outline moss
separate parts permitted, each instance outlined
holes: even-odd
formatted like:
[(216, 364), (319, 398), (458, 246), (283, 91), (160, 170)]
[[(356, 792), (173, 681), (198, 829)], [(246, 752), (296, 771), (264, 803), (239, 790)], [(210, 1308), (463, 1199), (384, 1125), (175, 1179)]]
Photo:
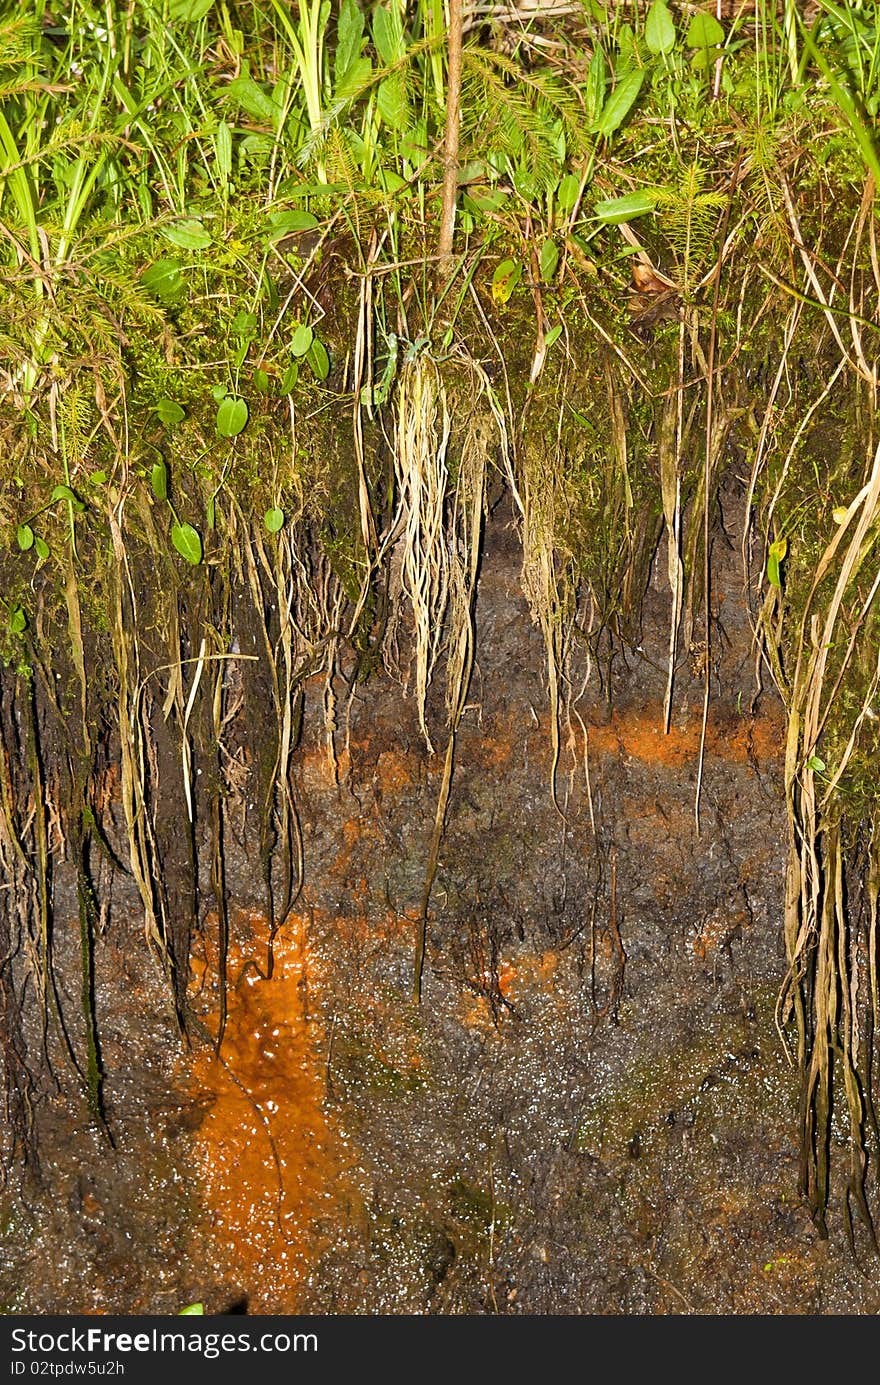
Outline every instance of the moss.
[(337, 1038), (334, 1044), (332, 1078), (334, 1084), (339, 1083), (349, 1091), (380, 1094), (384, 1096), (401, 1097), (417, 1093), (425, 1089), (426, 1083), (425, 1077), (418, 1069), (408, 1068), (404, 1070), (388, 1061), (365, 1036), (346, 1035)]
[(650, 1154), (667, 1123), (687, 1108), (695, 1121), (705, 1119), (709, 1128), (717, 1130), (724, 1113), (715, 1109), (714, 1092), (732, 1082), (746, 1104), (752, 1103), (756, 1115), (768, 1097), (763, 1078), (767, 1060), (760, 1061), (756, 1043), (767, 1036), (776, 996), (768, 993), (757, 1002), (763, 1019), (760, 1025), (743, 1013), (717, 1015), (708, 1024), (703, 1021), (685, 1051), (670, 1051), (639, 1057), (620, 1079), (608, 1081), (592, 1100), (575, 1136), (577, 1149), (615, 1167)]

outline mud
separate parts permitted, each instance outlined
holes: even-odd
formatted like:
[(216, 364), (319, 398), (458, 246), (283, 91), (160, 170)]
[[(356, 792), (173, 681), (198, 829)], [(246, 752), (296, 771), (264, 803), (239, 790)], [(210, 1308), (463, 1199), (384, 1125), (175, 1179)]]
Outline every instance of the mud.
[[(378, 673), (347, 702), (343, 668), (333, 755), (326, 746), (319, 686), (308, 689), (295, 787), (304, 840), (304, 887), (275, 941), (275, 970), (269, 980), (257, 842), (230, 832), (227, 872), (231, 928), (229, 1018), (219, 1063), (207, 1042), (217, 1026), (217, 920), (204, 893), (188, 999), (198, 1020), (192, 1052), (181, 1048), (166, 982), (149, 956), (129, 882), (117, 875), (95, 954), (96, 1005), (109, 1136), (95, 1127), (67, 1078), (38, 1108), (43, 1187), (9, 1176), (4, 1205), (0, 1291), (7, 1311), (168, 1313), (197, 1298), (212, 1312), (629, 1314), (878, 1312), (880, 1291), (849, 1252), (838, 1210), (822, 1242), (797, 1196), (796, 1079), (773, 1019), (785, 967), (780, 911), (786, 843), (781, 805), (782, 715), (769, 695), (755, 703), (749, 627), (733, 548), (717, 566), (713, 685), (697, 825), (695, 809), (703, 708), (700, 638), (682, 650), (669, 733), (662, 726), (669, 597), (657, 568), (636, 642), (599, 648), (584, 692), (566, 717), (553, 803), (542, 642), (519, 591), (517, 534), (500, 508), (489, 523), (479, 587), (477, 665), (457, 745), (455, 778), (430, 912), (422, 1007), (410, 1003), (418, 908), (442, 765), (441, 692), (430, 710), (439, 753), (427, 754), (401, 657), (397, 678)], [(55, 895), (73, 897), (62, 867)]]

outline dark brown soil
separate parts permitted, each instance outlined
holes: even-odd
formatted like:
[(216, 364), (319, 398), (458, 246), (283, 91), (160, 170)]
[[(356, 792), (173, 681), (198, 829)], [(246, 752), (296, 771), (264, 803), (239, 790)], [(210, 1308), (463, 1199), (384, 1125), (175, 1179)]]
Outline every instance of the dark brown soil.
[[(309, 688), (295, 784), (304, 840), (305, 885), (278, 939), (278, 970), (271, 981), (240, 971), (248, 956), (266, 961), (261, 869), (246, 810), (227, 843), (233, 966), (226, 1068), (210, 1063), (197, 1030), (194, 1055), (181, 1048), (167, 985), (147, 950), (131, 883), (117, 873), (96, 947), (96, 1005), (109, 1137), (95, 1126), (65, 1072), (36, 1106), (42, 1186), (11, 1172), (4, 1198), (0, 1293), (8, 1311), (165, 1313), (200, 1298), (210, 1312), (423, 1313), (628, 1314), (877, 1313), (880, 1291), (851, 1256), (836, 1204), (822, 1242), (798, 1198), (797, 1080), (774, 1024), (774, 1003), (785, 972), (780, 905), (786, 847), (781, 802), (782, 713), (769, 696), (754, 709), (751, 640), (733, 549), (718, 565), (713, 683), (697, 834), (695, 807), (703, 698), (699, 636), (681, 653), (670, 733), (662, 725), (669, 601), (660, 576), (647, 593), (638, 647), (600, 646), (585, 690), (566, 715), (553, 805), (542, 641), (520, 594), (518, 538), (501, 509), (489, 523), (478, 599), (479, 655), (457, 748), (455, 777), (430, 915), (422, 1007), (410, 1003), (417, 918), (443, 753), (428, 756), (406, 686), (384, 673), (358, 688), (349, 706), (341, 677), (334, 765), (323, 736), (320, 687)], [(205, 882), (190, 1002), (208, 1029), (216, 1029), (216, 912)], [(76, 885), (63, 864), (54, 878), (59, 921)], [(76, 958), (78, 924), (73, 902), (58, 956)], [(443, 750), (438, 689), (432, 722)], [(183, 928), (192, 900), (178, 900)], [(76, 1013), (75, 987), (61, 1001)]]

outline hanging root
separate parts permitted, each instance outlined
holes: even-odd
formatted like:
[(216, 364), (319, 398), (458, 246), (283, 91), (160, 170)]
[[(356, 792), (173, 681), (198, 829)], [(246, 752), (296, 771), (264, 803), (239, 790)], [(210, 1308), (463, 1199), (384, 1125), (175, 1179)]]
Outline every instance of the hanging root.
[[(853, 1212), (876, 1251), (877, 1239), (865, 1192), (869, 1134), (877, 1132), (872, 1103), (870, 1046), (865, 1043), (865, 1024), (875, 1033), (877, 998), (876, 943), (877, 819), (874, 805), (869, 867), (846, 889), (849, 831), (847, 824), (847, 772), (860, 756), (876, 756), (873, 704), (880, 681), (880, 665), (874, 649), (877, 627), (874, 605), (880, 584), (876, 532), (880, 509), (880, 451), (878, 447), (865, 482), (818, 563), (799, 629), (789, 702), (789, 731), (786, 760), (786, 799), (791, 838), (786, 895), (785, 935), (790, 968), (780, 1001), (780, 1022), (794, 1019), (801, 1070), (802, 1189), (821, 1235), (826, 1236), (834, 1101), (838, 1093), (845, 1104), (849, 1128), (849, 1162), (844, 1211), (847, 1234), (853, 1241)], [(864, 687), (861, 705), (849, 715), (849, 734), (841, 734), (840, 691), (848, 674)], [(821, 740), (833, 735), (835, 763), (827, 765), (823, 756), (833, 753)], [(866, 646), (874, 667), (864, 673)], [(867, 912), (856, 909), (859, 897), (867, 899)], [(874, 566), (874, 579), (858, 580)], [(830, 585), (822, 579), (834, 572), (838, 575)]]
[[(413, 1001), (420, 1004), (430, 898), (437, 870), (453, 776), (456, 735), (465, 706), (475, 653), (474, 607), (483, 531), (487, 466), (493, 432), (479, 407), (472, 410), (463, 429), (460, 458), (454, 487), (447, 496), (447, 449), (450, 433), (446, 391), (433, 362), (423, 356), (404, 369), (398, 401), (396, 465), (403, 494), (408, 504), (404, 537), (403, 580), (414, 609), (419, 720), (430, 747), (425, 718), (425, 694), (442, 632), (447, 642), (446, 701), (448, 737), (418, 916), (413, 979)], [(487, 382), (473, 362), (464, 361), (465, 378), (479, 402)]]

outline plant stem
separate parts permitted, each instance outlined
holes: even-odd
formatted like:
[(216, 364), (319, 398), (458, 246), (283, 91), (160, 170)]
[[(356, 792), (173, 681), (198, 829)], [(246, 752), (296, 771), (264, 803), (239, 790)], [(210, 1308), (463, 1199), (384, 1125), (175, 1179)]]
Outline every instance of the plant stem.
[(440, 276), (446, 281), (450, 278), (452, 270), (452, 249), (457, 192), (462, 52), (462, 0), (449, 0), (448, 64), (447, 81), (447, 109), (444, 144), (444, 179), (438, 252)]

